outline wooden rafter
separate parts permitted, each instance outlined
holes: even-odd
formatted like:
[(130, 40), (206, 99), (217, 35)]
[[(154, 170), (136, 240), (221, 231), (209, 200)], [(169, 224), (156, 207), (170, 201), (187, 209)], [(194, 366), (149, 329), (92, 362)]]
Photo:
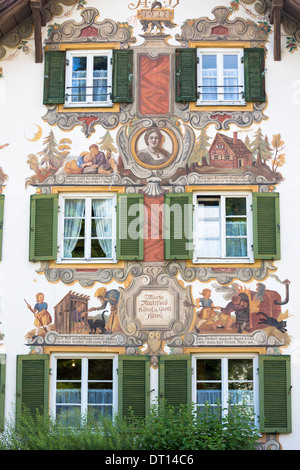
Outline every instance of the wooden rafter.
[(46, 25), (46, 16), (43, 7), (42, 0), (30, 0), (30, 7), (32, 12), (33, 18), (34, 29), (35, 51), (35, 63), (41, 63), (43, 60), (42, 36), (41, 28)]
[(273, 0), (272, 2), (272, 6), (270, 18), (270, 23), (274, 25), (274, 60), (276, 61), (280, 61), (281, 59), (281, 23), (283, 4), (283, 0)]

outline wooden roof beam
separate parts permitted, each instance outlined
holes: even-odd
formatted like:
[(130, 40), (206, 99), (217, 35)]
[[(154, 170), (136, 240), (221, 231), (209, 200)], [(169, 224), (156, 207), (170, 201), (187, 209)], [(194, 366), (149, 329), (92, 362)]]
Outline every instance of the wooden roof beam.
[(43, 61), (42, 35), (41, 27), (46, 25), (46, 17), (45, 12), (43, 8), (42, 0), (30, 0), (30, 6), (32, 13), (33, 17), (35, 48), (35, 63), (42, 63)]
[(271, 13), (270, 18), (270, 23), (274, 25), (274, 60), (276, 61), (280, 61), (281, 59), (281, 21), (283, 5), (283, 0), (273, 0), (272, 3)]

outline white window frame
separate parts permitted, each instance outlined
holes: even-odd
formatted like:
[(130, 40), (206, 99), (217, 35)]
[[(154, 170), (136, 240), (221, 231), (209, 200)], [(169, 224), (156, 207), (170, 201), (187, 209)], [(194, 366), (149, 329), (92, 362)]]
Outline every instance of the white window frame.
[(113, 384), (113, 391), (112, 414), (116, 414), (118, 410), (118, 376), (117, 372), (118, 368), (118, 354), (92, 354), (68, 353), (70, 354), (60, 353), (51, 354), (50, 361), (51, 372), (50, 379), (50, 413), (53, 418), (56, 419), (56, 397), (57, 375), (57, 360), (60, 359), (70, 360), (75, 359), (82, 359), (81, 376), (81, 382), (82, 386), (81, 391), (81, 414), (85, 415), (87, 411), (88, 401), (88, 359), (112, 359), (113, 363), (113, 376), (112, 380)]
[[(253, 402), (254, 410), (254, 422), (255, 426), (258, 426), (259, 420), (259, 354), (243, 353), (239, 354), (229, 353), (228, 354), (222, 353), (208, 353), (206, 354), (196, 354), (192, 356), (192, 401), (198, 410), (197, 399), (197, 359), (220, 359), (221, 361), (222, 402), (221, 406), (223, 410), (223, 415), (227, 415), (228, 407), (227, 409), (229, 395), (228, 386), (228, 359), (252, 359), (253, 363), (253, 382), (254, 404)], [(236, 379), (234, 382), (238, 382)]]
[[(253, 225), (252, 202), (252, 192), (232, 192), (204, 191), (202, 192), (194, 192), (193, 197), (194, 216), (193, 225), (193, 239), (194, 237), (193, 246), (193, 262), (196, 263), (252, 263), (254, 262), (253, 243)], [(220, 197), (220, 226), (221, 248), (221, 257), (210, 257), (202, 258), (197, 256), (197, 244), (196, 235), (199, 229), (197, 212), (198, 208), (197, 199), (198, 196), (209, 197)], [(244, 197), (246, 198), (247, 222), (247, 257), (226, 257), (226, 225), (225, 202), (225, 197), (235, 198)]]
[[(95, 264), (104, 263), (117, 263), (116, 254), (116, 238), (117, 210), (116, 206), (117, 202), (117, 198), (116, 194), (106, 193), (75, 193), (61, 193), (59, 196), (59, 206), (58, 229), (58, 244), (57, 263), (72, 264), (91, 263)], [(112, 204), (115, 209), (115, 217), (112, 218), (112, 258), (91, 258), (89, 250), (91, 245), (91, 199), (112, 199)], [(84, 199), (88, 202), (89, 214), (85, 210), (85, 258), (63, 258), (64, 248), (64, 223), (65, 203), (65, 199)]]
[[(228, 48), (218, 49), (204, 48), (206, 49), (197, 48), (197, 60), (198, 58), (197, 74), (198, 92), (200, 92), (199, 97), (197, 101), (197, 105), (203, 105), (201, 106), (210, 105), (245, 105), (244, 92), (245, 92), (244, 79), (244, 54), (243, 49), (234, 49)], [(217, 59), (217, 92), (222, 94), (218, 95), (218, 99), (209, 101), (201, 99), (202, 81), (202, 59), (204, 55), (211, 55), (216, 53)], [(227, 54), (230, 55), (234, 54), (238, 54), (238, 82), (240, 95), (240, 99), (235, 101), (224, 99), (223, 95), (224, 91), (223, 84), (223, 56)]]
[[(112, 50), (103, 50), (70, 50), (66, 52), (66, 77), (65, 94), (66, 98), (64, 107), (112, 107), (113, 103), (111, 98), (112, 94)], [(106, 101), (93, 101), (91, 95), (86, 101), (76, 102), (72, 102), (70, 92), (72, 85), (72, 65), (73, 57), (77, 56), (87, 57), (87, 86), (87, 90), (93, 90), (93, 60), (94, 56), (100, 56), (107, 56), (107, 84), (108, 92)]]

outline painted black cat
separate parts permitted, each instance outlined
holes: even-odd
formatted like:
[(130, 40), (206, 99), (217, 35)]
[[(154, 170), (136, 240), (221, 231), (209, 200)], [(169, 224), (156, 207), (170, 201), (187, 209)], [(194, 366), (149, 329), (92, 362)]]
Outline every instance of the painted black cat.
[(106, 332), (105, 323), (104, 313), (107, 312), (106, 310), (102, 312), (102, 318), (95, 318), (97, 319), (89, 318), (87, 320), (91, 330), (90, 334), (96, 333), (96, 330), (98, 327), (101, 333), (102, 334)]
[(256, 315), (263, 315), (265, 316), (264, 320), (262, 317), (258, 323), (260, 324), (263, 324), (277, 328), (279, 331), (283, 332), (283, 333), (287, 331), (286, 326), (287, 326), (287, 322), (285, 321), (279, 321), (274, 318), (269, 316), (262, 312), (257, 312)]

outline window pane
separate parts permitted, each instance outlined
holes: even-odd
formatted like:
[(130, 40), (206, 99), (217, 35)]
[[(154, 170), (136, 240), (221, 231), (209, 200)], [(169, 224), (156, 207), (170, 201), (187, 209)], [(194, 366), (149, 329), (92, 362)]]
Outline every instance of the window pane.
[(64, 406), (58, 405), (56, 408), (56, 418), (59, 423), (65, 425), (69, 426), (76, 427), (80, 425), (81, 417), (81, 411), (80, 406)]
[(81, 402), (81, 382), (58, 382), (57, 384), (56, 399), (56, 403), (63, 404), (80, 404)]
[(246, 207), (246, 199), (245, 197), (241, 198), (234, 198), (226, 197), (226, 216), (244, 216), (247, 214)]
[(238, 86), (239, 85), (238, 78), (238, 55), (227, 55), (227, 54), (223, 56), (223, 63), (224, 85), (224, 100), (231, 100), (236, 101), (240, 99), (239, 91), (241, 91)]
[(197, 362), (197, 380), (207, 381), (210, 380), (221, 380), (221, 360), (219, 359), (198, 359)]
[(229, 380), (253, 380), (253, 360), (251, 359), (229, 359), (228, 362), (228, 376)]
[(113, 389), (112, 383), (89, 383), (88, 390), (88, 403), (91, 404), (112, 404), (113, 396), (112, 387)]
[(91, 242), (91, 258), (112, 258), (112, 240), (108, 239), (107, 240), (103, 239), (92, 239)]
[(70, 238), (72, 239), (65, 239), (64, 242), (64, 258), (84, 258), (84, 239), (74, 239)]
[(207, 101), (214, 101), (218, 100), (217, 75), (217, 55), (202, 55), (202, 81), (201, 96), (202, 100)]
[(112, 380), (112, 367), (113, 363), (112, 359), (90, 359), (89, 361), (88, 372), (88, 379), (91, 380)]
[(197, 244), (197, 257), (219, 257), (220, 255), (220, 202), (219, 198), (206, 198), (198, 197), (197, 200), (198, 207), (197, 208), (197, 215), (198, 221), (196, 233), (198, 241)]
[(72, 84), (71, 95), (72, 102), (82, 102), (86, 101), (86, 89), (87, 81), (86, 83), (87, 73), (87, 57), (73, 57), (72, 66)]
[(57, 380), (81, 380), (81, 359), (58, 359), (57, 362)]
[(102, 238), (112, 237), (112, 219), (107, 219), (104, 218), (100, 219), (92, 219), (92, 237), (96, 237), (100, 235), (104, 237)]
[(226, 241), (226, 257), (246, 257), (247, 255), (247, 239), (245, 238), (227, 238)]
[(210, 404), (221, 404), (222, 397), (221, 390), (221, 383), (198, 383), (197, 386), (197, 404), (203, 405), (207, 403)]
[(108, 95), (109, 91), (107, 88), (107, 66), (108, 66), (107, 62), (108, 58), (105, 56), (95, 56), (93, 63), (93, 101), (108, 101)]
[(229, 236), (247, 236), (247, 219), (245, 218), (236, 218), (228, 219), (227, 217), (226, 222), (226, 235)]
[(93, 406), (89, 405), (88, 408), (88, 422), (97, 422), (103, 416), (112, 418), (113, 413), (113, 409), (112, 405), (104, 406)]

